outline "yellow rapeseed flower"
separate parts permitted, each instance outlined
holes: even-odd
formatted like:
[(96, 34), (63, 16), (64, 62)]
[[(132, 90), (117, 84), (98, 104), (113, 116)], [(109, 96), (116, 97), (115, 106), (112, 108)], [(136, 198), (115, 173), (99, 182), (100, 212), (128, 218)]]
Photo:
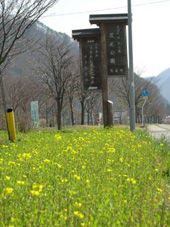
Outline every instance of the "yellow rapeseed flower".
[(13, 161), (9, 161), (8, 164), (8, 165), (13, 166), (17, 164)]
[(32, 196), (40, 196), (43, 188), (43, 185), (35, 183), (33, 183), (32, 188), (31, 192), (30, 190)]
[(5, 195), (9, 195), (13, 193), (13, 188), (9, 187), (6, 188), (5, 187), (3, 191)]
[(31, 154), (29, 153), (23, 153), (22, 157), (27, 160), (28, 159), (32, 158), (31, 157)]
[(119, 160), (122, 164), (123, 161), (123, 157), (120, 157)]
[(13, 217), (11, 217), (11, 222), (15, 222), (16, 219)]
[(8, 146), (6, 145), (2, 145), (2, 148), (8, 148)]
[(116, 151), (114, 147), (109, 147), (107, 151), (109, 153), (115, 153), (115, 151)]
[(43, 186), (43, 185), (35, 183), (33, 183), (32, 188), (35, 192), (36, 191), (42, 192)]
[(164, 192), (163, 191), (161, 188), (157, 188), (157, 191), (160, 193)]
[(58, 141), (62, 140), (62, 136), (59, 134), (55, 134), (54, 138), (56, 138), (54, 139)]
[(79, 211), (74, 211), (74, 215), (80, 219), (83, 219), (84, 217), (84, 215)]
[(134, 179), (131, 180), (132, 184), (136, 184), (136, 180)]
[(17, 184), (21, 186), (24, 186), (25, 184), (25, 182), (23, 181), (17, 181)]
[(45, 159), (44, 162), (45, 163), (50, 163), (51, 161), (49, 159)]
[(136, 180), (133, 178), (127, 178), (127, 181), (132, 184), (136, 184)]
[(7, 181), (11, 179), (9, 176), (5, 176), (5, 180), (7, 180)]
[(67, 183), (68, 181), (68, 179), (66, 178), (64, 178), (62, 179), (61, 180), (62, 183)]
[(75, 150), (73, 148), (72, 145), (68, 145), (66, 149), (66, 152), (71, 152)]
[(55, 163), (55, 166), (56, 164), (58, 168), (61, 169), (62, 167), (62, 165), (58, 163)]
[(40, 191), (32, 190), (31, 191), (31, 195), (34, 196), (40, 196)]
[(69, 193), (72, 197), (73, 196), (77, 194), (77, 192), (72, 190), (70, 190)]
[(74, 177), (75, 179), (79, 181), (81, 178), (81, 177), (75, 174)]
[(107, 168), (109, 169), (105, 170), (108, 172), (112, 172), (112, 169)]
[(83, 205), (79, 202), (75, 202), (74, 205), (76, 207), (81, 208), (82, 206)]
[(17, 156), (20, 161), (24, 161), (30, 159), (31, 158), (31, 154), (29, 153), (21, 153), (17, 155)]

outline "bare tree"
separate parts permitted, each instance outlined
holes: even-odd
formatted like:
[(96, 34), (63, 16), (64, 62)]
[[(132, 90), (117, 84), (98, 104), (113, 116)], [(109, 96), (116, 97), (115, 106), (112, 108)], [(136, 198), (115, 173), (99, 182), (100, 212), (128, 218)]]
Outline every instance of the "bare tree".
[(54, 116), (56, 116), (56, 113), (54, 113), (55, 106), (54, 105), (54, 99), (52, 99), (48, 89), (45, 88), (42, 83), (39, 82), (35, 76), (29, 75), (29, 77), (26, 75), (22, 75), (18, 76), (8, 76), (4, 77), (5, 97), (6, 95), (7, 104), (11, 107), (12, 107), (15, 113), (17, 126), (19, 130), (25, 131), (30, 128), (31, 124), (31, 114), (30, 109), (31, 105), (31, 101), (38, 101), (39, 107), (40, 125), (42, 121), (43, 126), (48, 125), (54, 125)]
[[(30, 28), (47, 10), (57, 2), (57, 0), (1, 0), (0, 3), (0, 66), (5, 62), (7, 58), (11, 57), (18, 53), (18, 50), (14, 50), (15, 45), (23, 36), (29, 27)], [(21, 51), (20, 49), (19, 52)]]
[[(141, 121), (141, 109), (144, 102), (142, 94), (142, 90), (145, 89), (147, 89), (148, 90), (150, 94), (148, 99), (146, 105), (145, 104), (146, 113), (149, 114), (149, 110), (152, 105), (152, 111), (158, 107), (158, 106), (161, 107), (162, 111), (164, 111), (164, 102), (157, 87), (149, 80), (142, 78), (136, 74), (135, 75), (135, 98), (136, 118), (136, 122)], [(128, 79), (124, 78), (120, 79), (118, 79), (114, 85), (113, 91), (114, 89), (118, 98), (122, 101), (129, 107), (130, 107), (129, 90), (129, 86)], [(157, 112), (158, 113), (156, 110), (155, 113)], [(159, 106), (158, 104), (159, 102)]]
[(3, 71), (7, 64), (10, 59), (15, 56), (23, 52), (18, 44), (21, 39), (23, 38), (25, 33), (49, 8), (55, 4), (59, 0), (0, 0), (0, 85), (3, 103), (4, 112), (6, 112), (6, 104), (4, 88), (3, 81)]
[(87, 122), (88, 126), (91, 122), (92, 125), (94, 123), (93, 119), (95, 107), (95, 103), (97, 102), (97, 97), (95, 92), (93, 91), (94, 92), (89, 91), (88, 94), (88, 96), (85, 101), (85, 107), (87, 114)]
[[(75, 83), (71, 83), (74, 88), (74, 92), (76, 93), (76, 96), (80, 104), (81, 113), (80, 114), (80, 124), (83, 125), (84, 125), (85, 121), (85, 117), (86, 103), (86, 99), (87, 99), (89, 95), (88, 91), (84, 89), (82, 80), (80, 70), (80, 64), (79, 60), (75, 58), (74, 61), (74, 65), (76, 65), (76, 72)], [(73, 95), (71, 89), (70, 89), (69, 93), (69, 97), (71, 98), (69, 102), (70, 102), (72, 98), (71, 96)]]
[(78, 74), (76, 69), (71, 69), (73, 70), (71, 74), (70, 75), (70, 80), (68, 82), (67, 94), (68, 100), (70, 111), (71, 124), (73, 125), (75, 124), (74, 113), (74, 100), (77, 93), (78, 88), (79, 84), (79, 74)]
[(21, 76), (14, 76), (12, 77), (8, 76), (4, 77), (4, 82), (5, 94), (6, 100), (9, 106), (12, 107), (15, 113), (16, 118), (16, 122), (18, 126), (22, 126), (23, 130), (29, 127), (30, 127), (30, 102), (35, 99), (36, 101), (39, 96), (39, 89), (38, 84), (33, 81), (29, 78), (23, 75)]
[(85, 121), (85, 114), (86, 104), (86, 100), (88, 97), (88, 91), (84, 90), (83, 86), (82, 88), (82, 83), (79, 79), (78, 88), (77, 86), (78, 90), (78, 93), (77, 91), (79, 101), (81, 106), (81, 125), (84, 125)]
[(146, 117), (148, 122), (151, 120), (148, 119), (152, 118), (152, 122), (156, 123), (160, 123), (162, 120), (166, 115), (166, 107), (168, 102), (166, 101), (160, 93), (159, 89), (155, 86), (157, 85), (151, 84), (153, 85), (149, 87), (151, 88), (148, 88), (150, 92), (150, 94), (147, 101), (144, 112), (145, 116)]
[[(113, 86), (114, 86), (114, 88), (116, 95), (124, 101), (129, 108), (130, 106), (130, 102), (129, 91), (130, 91), (129, 87), (129, 83), (128, 78), (119, 78), (121, 79), (117, 79)], [(135, 104), (136, 106), (140, 103), (141, 99), (141, 93), (142, 89), (147, 87), (150, 82), (145, 80), (144, 79), (139, 77), (139, 76), (135, 74)]]
[(61, 125), (61, 112), (62, 112), (64, 96), (65, 96), (69, 81), (71, 78), (71, 72), (70, 67), (72, 62), (71, 47), (70, 41), (69, 41), (66, 36), (66, 39), (61, 38), (59, 35), (55, 35), (51, 36), (51, 35), (47, 33), (47, 37), (45, 42), (40, 51), (41, 57), (37, 66), (37, 72), (41, 80), (49, 90), (51, 94), (51, 96), (55, 99), (57, 106), (57, 121), (58, 129), (60, 130), (62, 126)]

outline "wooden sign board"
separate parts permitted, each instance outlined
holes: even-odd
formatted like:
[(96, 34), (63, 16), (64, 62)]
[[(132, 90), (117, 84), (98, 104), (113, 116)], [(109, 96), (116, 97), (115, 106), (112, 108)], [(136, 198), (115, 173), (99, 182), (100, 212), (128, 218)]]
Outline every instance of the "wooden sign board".
[(126, 14), (99, 14), (95, 15), (90, 15), (90, 23), (99, 25), (99, 26), (101, 30), (101, 34), (102, 38), (104, 36), (105, 43), (102, 43), (105, 47), (107, 67), (107, 75), (110, 76), (127, 76), (128, 74), (128, 70), (127, 49), (126, 30), (126, 26), (128, 22), (128, 15)]
[(120, 23), (115, 25), (116, 24), (107, 23), (109, 24), (106, 24), (106, 38), (107, 58), (107, 63), (108, 75), (119, 76), (124, 76), (128, 75), (128, 71), (127, 54), (126, 34), (126, 27), (125, 25)]
[(101, 87), (101, 73), (100, 68), (101, 64), (100, 59), (100, 47), (99, 40), (94, 38), (90, 38), (88, 39), (82, 40), (82, 67), (84, 83), (84, 88), (87, 89), (100, 89)]
[(81, 54), (81, 55), (82, 77), (84, 89), (86, 90), (93, 89), (101, 89), (101, 68), (100, 43), (100, 30), (98, 29), (83, 29), (81, 30), (73, 30), (72, 33), (73, 38), (78, 40), (80, 44)]

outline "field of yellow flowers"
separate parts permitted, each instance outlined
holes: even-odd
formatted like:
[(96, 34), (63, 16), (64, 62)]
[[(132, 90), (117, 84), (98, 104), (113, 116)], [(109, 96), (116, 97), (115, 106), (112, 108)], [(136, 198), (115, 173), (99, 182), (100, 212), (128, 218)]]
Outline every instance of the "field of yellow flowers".
[(67, 130), (62, 132), (52, 131), (36, 131), (18, 135), (18, 140), (14, 143), (9, 143), (5, 138), (5, 134), (0, 131), (0, 226), (28, 226), (32, 227), (47, 226), (51, 227), (56, 226), (67, 226), (71, 227), (86, 226), (101, 226), (105, 227), (118, 226), (168, 226), (170, 203), (170, 195), (168, 195), (168, 180), (169, 176), (168, 167), (168, 162), (170, 162), (170, 154), (168, 145), (154, 140), (148, 136), (148, 134), (139, 130), (132, 134), (128, 129), (113, 128), (111, 129), (85, 129)]

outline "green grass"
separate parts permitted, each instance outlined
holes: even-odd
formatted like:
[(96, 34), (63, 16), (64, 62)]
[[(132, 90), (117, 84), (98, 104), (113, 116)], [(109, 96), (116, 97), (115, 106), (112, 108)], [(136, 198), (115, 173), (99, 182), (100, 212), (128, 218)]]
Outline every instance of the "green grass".
[(168, 226), (170, 194), (168, 196), (168, 180), (169, 176), (168, 167), (170, 160), (170, 154), (168, 145), (154, 140), (141, 130), (137, 130), (133, 135), (128, 129), (115, 128), (111, 129), (100, 129), (66, 130), (62, 132), (46, 131), (31, 132), (27, 134), (19, 134), (16, 143), (11, 143), (5, 140), (5, 134), (0, 132), (0, 226), (66, 226), (117, 226)]

